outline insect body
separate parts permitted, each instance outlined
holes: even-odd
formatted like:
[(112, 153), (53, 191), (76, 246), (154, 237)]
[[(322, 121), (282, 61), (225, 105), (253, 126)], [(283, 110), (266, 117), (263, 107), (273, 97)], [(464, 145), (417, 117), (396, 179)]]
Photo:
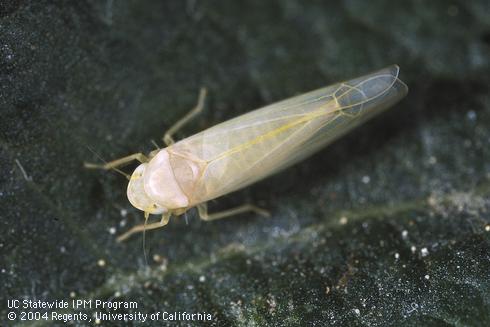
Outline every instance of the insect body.
[(165, 226), (171, 215), (179, 215), (196, 206), (202, 219), (210, 220), (220, 218), (247, 211), (255, 211), (266, 215), (265, 211), (252, 205), (247, 205), (211, 215), (207, 214), (206, 202), (244, 187), (281, 170), (295, 163), (330, 143), (354, 127), (374, 116), (403, 98), (407, 92), (407, 86), (398, 79), (399, 66), (391, 66), (376, 72), (344, 82), (339, 83), (298, 96), (258, 109), (215, 126), (175, 143), (171, 135), (202, 109), (205, 91), (201, 91), (198, 106), (168, 131), (164, 138), (168, 147), (151, 152), (147, 159), (143, 154), (136, 154), (99, 166), (86, 163), (86, 167), (110, 169), (135, 159), (143, 162), (136, 169), (130, 179), (127, 192), (129, 200), (135, 207), (145, 212), (146, 218), (150, 214), (162, 214), (161, 222), (135, 227), (118, 239), (123, 239), (138, 231)]

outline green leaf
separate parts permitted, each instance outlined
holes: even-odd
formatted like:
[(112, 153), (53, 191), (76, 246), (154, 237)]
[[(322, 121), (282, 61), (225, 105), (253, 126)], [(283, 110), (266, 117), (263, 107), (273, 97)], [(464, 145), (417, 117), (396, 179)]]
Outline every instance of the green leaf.
[[(7, 299), (25, 299), (49, 301), (65, 299), (137, 301), (138, 309), (121, 309), (114, 312), (166, 312), (209, 313), (213, 319), (203, 323), (216, 326), (312, 325), (353, 326), (487, 326), (490, 322), (490, 42), (490, 13), (487, 2), (406, 1), (402, 2), (346, 0), (342, 2), (258, 1), (236, 2), (131, 1), (83, 2), (15, 1), (0, 9), (0, 205), (2, 209), (0, 245), (0, 282), (1, 321), (9, 325), (8, 314)], [(144, 234), (135, 236), (120, 245), (115, 236), (144, 221), (141, 213), (130, 205), (125, 196), (126, 180), (116, 173), (83, 169), (83, 162), (99, 162), (154, 149), (151, 139), (161, 144), (162, 133), (194, 105), (201, 85), (210, 89), (205, 113), (177, 136), (183, 137), (250, 110), (340, 80), (352, 78), (394, 63), (401, 65), (401, 77), (411, 89), (403, 101), (308, 160), (251, 187), (212, 202), (210, 210), (224, 209), (249, 201), (271, 210), (271, 219), (248, 214), (206, 224), (192, 211), (185, 217), (171, 220), (166, 228)], [(53, 321), (13, 321), (17, 323), (53, 325)], [(182, 320), (181, 325), (199, 325), (203, 322)], [(94, 308), (81, 310), (93, 319)], [(79, 320), (75, 325), (94, 325)], [(116, 320), (101, 325), (120, 325)], [(72, 307), (59, 312), (75, 313)]]

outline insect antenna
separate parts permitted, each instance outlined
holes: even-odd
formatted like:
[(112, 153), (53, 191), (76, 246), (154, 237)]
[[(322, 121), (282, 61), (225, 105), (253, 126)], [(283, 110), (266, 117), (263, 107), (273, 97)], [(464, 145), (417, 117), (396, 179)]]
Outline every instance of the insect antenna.
[[(102, 158), (96, 151), (89, 146), (87, 145), (85, 145), (87, 149), (91, 152), (98, 158), (106, 165), (107, 165), (107, 161)], [(131, 176), (130, 175), (115, 167), (110, 167), (110, 169), (115, 171), (120, 174), (126, 177), (126, 179), (130, 180)], [(93, 167), (86, 164), (84, 165), (87, 167)]]
[(143, 242), (142, 247), (143, 245), (143, 250), (144, 258), (146, 266), (147, 267), (149, 268), (148, 258), (146, 250), (146, 227), (149, 216), (149, 214), (150, 213), (146, 212), (144, 214), (145, 219), (143, 231), (143, 235), (142, 240)]

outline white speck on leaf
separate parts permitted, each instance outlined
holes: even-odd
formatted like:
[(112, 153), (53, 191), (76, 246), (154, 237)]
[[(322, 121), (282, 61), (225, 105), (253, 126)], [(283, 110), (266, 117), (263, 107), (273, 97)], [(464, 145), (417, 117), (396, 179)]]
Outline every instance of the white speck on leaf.
[(467, 112), (466, 116), (468, 120), (474, 122), (476, 120), (477, 116), (476, 112), (472, 110), (471, 110)]

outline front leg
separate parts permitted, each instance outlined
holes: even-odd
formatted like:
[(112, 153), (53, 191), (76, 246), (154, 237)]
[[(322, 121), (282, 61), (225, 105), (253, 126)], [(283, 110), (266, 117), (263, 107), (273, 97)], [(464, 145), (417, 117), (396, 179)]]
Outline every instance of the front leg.
[(138, 225), (133, 227), (129, 230), (121, 235), (117, 238), (117, 241), (120, 242), (124, 241), (134, 234), (136, 233), (143, 232), (143, 231), (155, 229), (163, 227), (168, 224), (171, 215), (168, 211), (167, 213), (162, 215), (162, 218), (160, 222), (153, 223), (149, 224), (146, 224), (146, 219), (144, 224)]
[(107, 170), (114, 169), (118, 167), (123, 166), (131, 162), (132, 161), (136, 160), (142, 163), (148, 162), (148, 158), (144, 155), (141, 153), (136, 153), (131, 155), (108, 162), (104, 164), (84, 163), (84, 167), (86, 168), (93, 169), (102, 169)]
[(131, 155), (118, 159), (108, 162), (104, 164), (84, 163), (84, 167), (90, 169), (99, 169), (108, 170), (112, 169), (125, 176), (129, 181), (131, 176), (116, 168), (126, 165), (132, 161), (137, 160), (142, 163), (148, 162), (149, 159), (141, 153), (136, 153)]

